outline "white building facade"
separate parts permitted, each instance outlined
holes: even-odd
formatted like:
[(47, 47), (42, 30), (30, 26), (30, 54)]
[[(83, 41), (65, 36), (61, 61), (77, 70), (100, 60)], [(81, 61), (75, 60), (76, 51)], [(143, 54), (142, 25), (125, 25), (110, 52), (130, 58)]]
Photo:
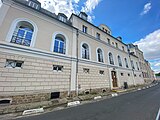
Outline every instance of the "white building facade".
[[(69, 20), (62, 12), (57, 15), (42, 8), (40, 3), (36, 0), (2, 0), (2, 5), (0, 9), (0, 76), (0, 98), (2, 99), (9, 98), (13, 104), (32, 102), (54, 99), (55, 98), (61, 98), (69, 96), (73, 96), (78, 94), (92, 92), (102, 92), (123, 87), (125, 82), (129, 86), (133, 86), (145, 83), (140, 64), (140, 57), (137, 55), (129, 52), (130, 47), (127, 44), (123, 43), (121, 37), (116, 38), (112, 36), (111, 31), (107, 26), (102, 24), (98, 27), (87, 21), (87, 15), (82, 12), (78, 15), (72, 14)], [(151, 74), (148, 78), (148, 79), (152, 80)]]

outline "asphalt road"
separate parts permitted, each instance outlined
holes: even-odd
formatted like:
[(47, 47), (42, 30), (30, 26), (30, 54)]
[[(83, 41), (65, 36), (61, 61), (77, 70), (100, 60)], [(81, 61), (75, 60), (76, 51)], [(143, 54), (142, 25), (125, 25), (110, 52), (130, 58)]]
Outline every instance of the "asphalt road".
[(158, 85), (151, 88), (135, 92), (122, 95), (110, 99), (106, 99), (101, 101), (82, 105), (76, 107), (72, 107), (70, 108), (57, 111), (55, 111), (39, 115), (26, 117), (20, 118), (16, 120), (155, 120), (160, 106), (160, 85)]

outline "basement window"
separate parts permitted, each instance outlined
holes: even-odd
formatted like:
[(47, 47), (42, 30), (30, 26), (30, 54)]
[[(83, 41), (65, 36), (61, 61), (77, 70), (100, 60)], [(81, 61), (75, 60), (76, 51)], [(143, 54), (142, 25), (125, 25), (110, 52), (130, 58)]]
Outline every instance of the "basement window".
[(60, 97), (60, 92), (51, 92), (51, 96), (50, 99), (56, 99)]
[(104, 75), (104, 71), (102, 70), (100, 70), (99, 73), (100, 75)]
[(13, 101), (9, 98), (2, 98), (4, 99), (0, 99), (0, 105), (12, 104), (10, 103)]
[(89, 69), (87, 68), (83, 68), (83, 73), (88, 73), (89, 75)]
[(6, 62), (5, 67), (8, 68), (22, 68), (22, 66), (24, 63), (24, 61), (13, 60), (7, 59)]
[(121, 73), (121, 76), (124, 76), (124, 73)]
[(53, 71), (62, 72), (63, 70), (63, 66), (59, 65), (53, 65)]

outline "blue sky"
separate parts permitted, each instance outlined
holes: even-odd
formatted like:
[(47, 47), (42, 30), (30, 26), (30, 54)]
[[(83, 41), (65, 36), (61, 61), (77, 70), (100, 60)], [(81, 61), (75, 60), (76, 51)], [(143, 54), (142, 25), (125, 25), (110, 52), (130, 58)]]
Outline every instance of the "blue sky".
[[(93, 21), (94, 24), (99, 25), (100, 23), (104, 23), (109, 26), (112, 30), (113, 37), (114, 36), (122, 36), (124, 42), (127, 43), (132, 43), (141, 39), (142, 38), (143, 38), (150, 33), (160, 28), (160, 0), (154, 0), (150, 1), (146, 0), (102, 0), (94, 11), (93, 11), (95, 18)], [(151, 3), (151, 8), (146, 14), (142, 15), (141, 14), (141, 13), (143, 10), (145, 4), (148, 4), (146, 3)]]

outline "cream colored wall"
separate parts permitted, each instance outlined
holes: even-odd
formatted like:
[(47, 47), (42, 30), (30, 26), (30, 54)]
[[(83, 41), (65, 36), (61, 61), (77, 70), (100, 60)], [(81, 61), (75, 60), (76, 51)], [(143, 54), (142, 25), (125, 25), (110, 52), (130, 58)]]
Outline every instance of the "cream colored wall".
[[(110, 88), (109, 73), (107, 72), (109, 72), (107, 68), (100, 65), (92, 65), (85, 63), (79, 63), (78, 70), (78, 83), (80, 87), (79, 91), (87, 90), (91, 89), (106, 88)], [(89, 73), (85, 73), (83, 72), (83, 68), (85, 68), (89, 69)], [(104, 72), (104, 75), (100, 75), (99, 72), (101, 70), (105, 71)]]
[[(44, 92), (56, 92), (69, 91), (70, 87), (70, 80), (71, 66), (70, 62), (68, 62), (64, 60), (58, 59), (54, 59), (50, 57), (47, 57), (40, 55), (23, 53), (22, 51), (16, 52), (12, 50), (0, 49), (0, 91), (1, 95), (5, 95), (12, 94), (17, 95), (15, 94), (32, 93), (39, 92), (37, 93)], [(14, 68), (8, 68), (4, 67), (6, 64), (6, 59), (8, 59), (24, 61), (24, 64), (22, 65), (22, 69)], [(62, 72), (53, 71), (53, 65), (62, 65), (64, 68)]]
[[(1, 26), (0, 31), (1, 40), (4, 41), (5, 41), (7, 35), (9, 31), (13, 21), (18, 18), (26, 18), (32, 21), (36, 24), (38, 28), (38, 32), (36, 38), (35, 48), (43, 50), (50, 51), (53, 35), (55, 33), (61, 33), (61, 32), (67, 36), (68, 40), (68, 48), (72, 48), (73, 32), (72, 28), (64, 24), (53, 19), (47, 18), (47, 16), (41, 15), (38, 13), (33, 14), (33, 11), (31, 10), (21, 9), (13, 7), (10, 7)], [(68, 54), (70, 57), (72, 53), (71, 52), (72, 49), (68, 49)]]
[[(84, 22), (86, 21), (80, 19), (74, 15), (72, 15), (71, 21), (73, 22), (72, 25), (77, 28), (81, 31), (82, 31), (82, 27), (84, 24), (87, 28), (87, 34), (88, 34), (93, 37), (96, 38), (96, 33), (98, 32), (100, 34), (100, 38), (101, 40), (106, 42), (107, 44), (108, 42), (107, 38), (108, 39), (110, 39), (111, 46), (112, 46), (116, 47), (115, 42), (118, 43), (119, 48), (121, 51), (122, 49), (123, 51), (122, 46), (124, 46), (125, 52), (129, 52), (127, 50), (127, 46), (116, 39), (105, 33), (100, 30), (100, 29), (93, 26), (87, 22)], [(114, 44), (114, 45), (112, 44), (113, 42)]]

